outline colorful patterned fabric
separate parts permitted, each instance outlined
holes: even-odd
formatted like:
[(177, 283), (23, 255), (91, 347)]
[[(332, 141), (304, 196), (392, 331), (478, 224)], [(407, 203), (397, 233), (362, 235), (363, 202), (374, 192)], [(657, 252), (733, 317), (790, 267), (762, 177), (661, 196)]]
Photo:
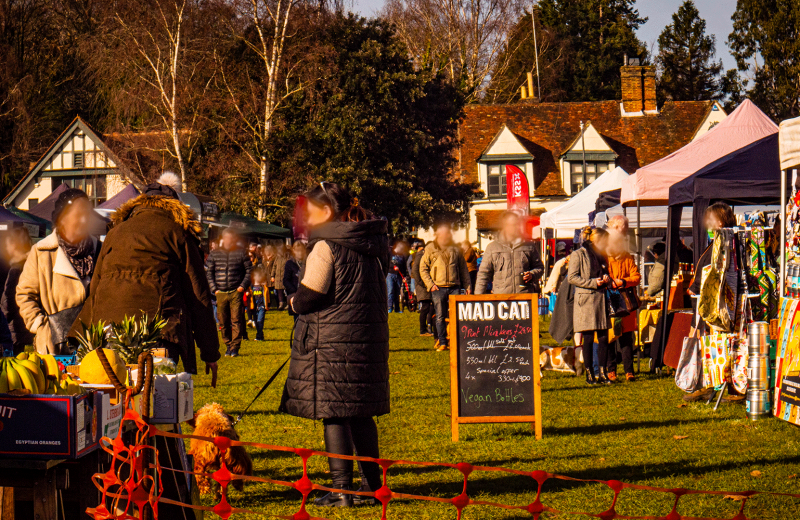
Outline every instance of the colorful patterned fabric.
[(750, 257), (751, 263), (750, 272), (754, 285), (753, 289), (758, 289), (759, 295), (758, 302), (753, 304), (753, 316), (756, 321), (767, 321), (777, 315), (778, 296), (777, 291), (777, 275), (772, 269), (768, 261), (765, 232), (764, 228), (755, 228), (751, 230), (750, 241)]
[(729, 380), (731, 373), (731, 345), (736, 339), (736, 335), (724, 333), (715, 332), (701, 338), (701, 342), (703, 359), (703, 387), (716, 387), (721, 385)]

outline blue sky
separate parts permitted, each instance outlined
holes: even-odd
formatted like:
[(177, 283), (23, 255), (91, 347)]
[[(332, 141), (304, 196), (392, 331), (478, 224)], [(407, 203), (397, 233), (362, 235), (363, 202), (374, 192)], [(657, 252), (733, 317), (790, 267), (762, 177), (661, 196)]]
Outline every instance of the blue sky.
[[(731, 18), (736, 6), (736, 0), (694, 0), (700, 14), (707, 21), (707, 32), (716, 36), (717, 46), (717, 57), (722, 59), (726, 69), (735, 67), (735, 62), (729, 51), (726, 43), (728, 36), (732, 30)], [(660, 33), (666, 25), (671, 22), (671, 17), (684, 0), (638, 0), (636, 5), (641, 15), (650, 18), (638, 31), (638, 36), (648, 47), (657, 50), (655, 43)], [(383, 5), (383, 0), (353, 0), (353, 10), (365, 16), (371, 16), (377, 13)]]

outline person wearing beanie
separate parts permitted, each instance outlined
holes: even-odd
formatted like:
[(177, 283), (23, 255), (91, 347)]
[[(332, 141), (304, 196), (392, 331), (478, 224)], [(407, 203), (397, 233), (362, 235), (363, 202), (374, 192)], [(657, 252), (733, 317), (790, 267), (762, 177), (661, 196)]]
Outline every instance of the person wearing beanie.
[(140, 317), (146, 314), (151, 319), (158, 315), (167, 322), (161, 333), (161, 346), (175, 362), (182, 361), (185, 372), (197, 374), (196, 344), (202, 361), (216, 374), (219, 351), (219, 342), (211, 302), (211, 293), (206, 279), (200, 243), (202, 228), (198, 217), (190, 208), (180, 201), (174, 188), (157, 182), (147, 186), (142, 194), (124, 204), (111, 216), (112, 226), (106, 237), (97, 262), (96, 273), (91, 285), (89, 297), (79, 318), (83, 323), (119, 322), (128, 317)]
[(16, 301), (20, 315), (29, 331), (35, 335), (36, 351), (43, 354), (69, 354), (72, 350), (68, 340), (70, 328), (83, 307), (95, 268), (99, 243), (88, 231), (93, 209), (87, 195), (79, 189), (70, 188), (61, 193), (56, 202), (52, 217), (55, 230), (32, 248), (21, 274), (16, 292)]

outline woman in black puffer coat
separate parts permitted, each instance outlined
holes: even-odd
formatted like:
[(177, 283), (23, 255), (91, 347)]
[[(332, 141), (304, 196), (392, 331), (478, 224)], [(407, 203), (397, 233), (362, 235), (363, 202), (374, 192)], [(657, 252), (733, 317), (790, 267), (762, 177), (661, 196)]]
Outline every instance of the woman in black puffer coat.
[[(386, 221), (374, 219), (354, 202), (345, 189), (334, 183), (322, 183), (307, 194), (307, 219), (309, 227), (309, 253), (301, 274), (301, 283), (290, 304), (299, 317), (295, 327), (290, 366), (280, 410), (295, 416), (323, 421), (327, 452), (378, 458), (378, 433), (373, 417), (389, 413), (389, 340), (386, 277), (389, 261)], [(334, 488), (352, 491), (353, 465), (351, 461), (330, 458), (329, 462)], [(380, 467), (374, 463), (359, 463), (361, 478), (360, 491), (376, 491), (382, 486)], [(315, 501), (317, 505), (346, 507), (367, 502), (375, 503), (374, 499), (345, 493), (331, 493)]]

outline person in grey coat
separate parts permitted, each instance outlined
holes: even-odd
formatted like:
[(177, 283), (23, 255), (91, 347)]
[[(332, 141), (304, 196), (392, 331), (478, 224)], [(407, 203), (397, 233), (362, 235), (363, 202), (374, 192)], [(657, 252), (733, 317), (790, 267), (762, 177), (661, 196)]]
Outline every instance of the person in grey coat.
[(597, 379), (590, 368), (586, 370), (586, 380), (588, 384), (604, 383), (611, 384), (604, 371), (607, 364), (609, 331), (611, 324), (605, 298), (605, 288), (610, 282), (605, 255), (605, 250), (608, 240), (608, 234), (605, 230), (586, 228), (582, 233), (584, 242), (582, 247), (570, 255), (567, 281), (575, 287), (573, 314), (573, 323), (574, 331), (583, 334), (581, 343), (585, 367), (593, 367), (593, 345), (596, 334), (597, 338), (600, 373)]
[(540, 278), (544, 271), (544, 267), (539, 255), (538, 249), (534, 243), (523, 239), (522, 234), (522, 224), (519, 214), (507, 210), (501, 217), (501, 231), (498, 239), (489, 244), (485, 252), (478, 272), (475, 293), (480, 295), (488, 293), (488, 285), (492, 283), (492, 293), (499, 294), (540, 293)]

